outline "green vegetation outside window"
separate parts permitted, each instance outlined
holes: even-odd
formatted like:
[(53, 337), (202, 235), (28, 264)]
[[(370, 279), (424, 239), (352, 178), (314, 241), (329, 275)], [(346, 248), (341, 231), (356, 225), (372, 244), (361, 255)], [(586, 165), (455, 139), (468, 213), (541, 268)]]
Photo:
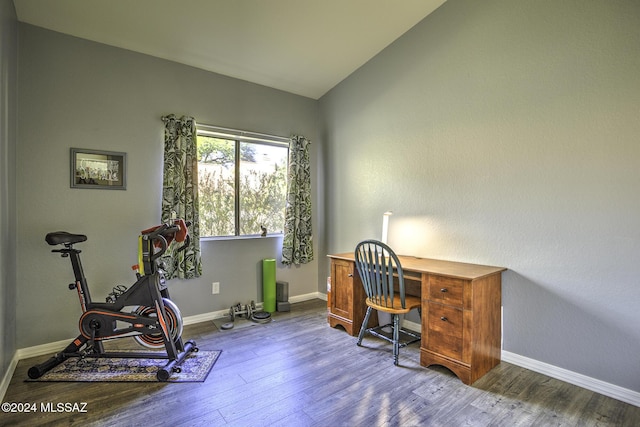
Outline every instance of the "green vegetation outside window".
[(286, 197), (288, 145), (282, 137), (277, 140), (262, 135), (236, 131), (237, 135), (216, 130), (222, 128), (202, 127), (198, 124), (198, 156), (200, 231), (202, 237), (246, 236), (268, 234), (283, 233)]

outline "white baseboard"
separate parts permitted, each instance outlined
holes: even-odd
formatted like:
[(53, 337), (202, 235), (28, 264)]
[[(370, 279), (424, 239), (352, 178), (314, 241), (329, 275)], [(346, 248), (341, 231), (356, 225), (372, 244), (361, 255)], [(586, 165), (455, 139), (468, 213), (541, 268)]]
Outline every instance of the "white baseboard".
[(63, 350), (76, 336), (67, 339), (35, 346), (34, 346), (16, 350), (16, 355), (19, 360), (48, 354), (52, 355)]
[[(586, 389), (621, 401), (635, 406), (640, 407), (640, 393), (571, 371), (522, 356), (502, 350), (501, 355), (501, 360), (548, 376)], [(416, 332), (421, 332), (421, 324), (405, 320), (402, 325), (403, 327)]]
[[(20, 360), (45, 355), (52, 355), (64, 349), (75, 337), (70, 337), (68, 339), (20, 349), (16, 351), (12, 360), (0, 384), (0, 401), (3, 399), (15, 371), (16, 366)], [(225, 309), (191, 316), (183, 317), (183, 325), (189, 325), (222, 318), (228, 315), (229, 310)], [(322, 299), (326, 301), (326, 295), (317, 291), (312, 293), (290, 297), (289, 302), (294, 303), (315, 299)], [(256, 303), (256, 308), (262, 309), (263, 303)]]
[(586, 389), (621, 401), (636, 406), (640, 407), (640, 393), (571, 371), (503, 350), (501, 351), (501, 359), (506, 362), (549, 376)]
[(420, 333), (421, 331), (421, 324), (419, 323), (412, 322), (407, 320), (403, 320), (402, 325), (401, 327), (416, 332)]
[[(222, 318), (229, 314), (229, 309), (225, 309), (191, 316), (183, 317), (183, 325), (189, 325)], [(324, 299), (326, 302), (326, 295), (318, 292), (289, 297), (289, 303), (295, 303), (315, 299)], [(258, 301), (255, 308), (262, 309), (263, 303)]]
[[(53, 354), (62, 350), (76, 337), (74, 336), (65, 340), (19, 349), (16, 352), (17, 360), (49, 354)], [(226, 309), (184, 317), (183, 322), (184, 326), (222, 318), (228, 315), (230, 310)], [(317, 292), (291, 297), (289, 300), (290, 303), (295, 303), (313, 299), (322, 299), (322, 296), (326, 301), (326, 295)], [(258, 302), (255, 306), (259, 309), (263, 307), (263, 302)]]
[[(555, 366), (503, 350), (501, 354), (501, 359), (506, 362), (546, 375), (595, 392), (621, 401), (632, 405), (640, 407), (640, 393)], [(17, 350), (0, 384), (0, 400), (3, 399), (19, 360), (48, 354), (52, 355), (61, 350), (75, 337), (65, 340), (49, 343)], [(183, 321), (185, 325), (189, 325), (221, 318), (228, 315), (228, 309), (184, 317)], [(315, 299), (327, 300), (326, 294), (317, 292), (291, 297), (288, 302), (295, 303)], [(422, 326), (418, 323), (404, 320), (402, 327), (419, 332)], [(263, 303), (257, 303), (256, 307), (261, 308)]]
[(290, 297), (289, 302), (292, 303), (296, 303), (309, 300), (316, 299), (320, 299), (326, 301), (327, 299), (327, 295), (323, 293), (317, 292), (312, 292), (314, 293), (310, 293), (296, 296)]
[(0, 385), (0, 401), (4, 401), (4, 397), (12, 378), (16, 367), (20, 359), (17, 356), (17, 351), (13, 357), (5, 374)]
[[(224, 310), (220, 310), (212, 312), (189, 316), (183, 318), (183, 325), (189, 325), (203, 322), (210, 321), (224, 317), (229, 314), (229, 309)], [(256, 304), (256, 307), (260, 308), (262, 304)]]

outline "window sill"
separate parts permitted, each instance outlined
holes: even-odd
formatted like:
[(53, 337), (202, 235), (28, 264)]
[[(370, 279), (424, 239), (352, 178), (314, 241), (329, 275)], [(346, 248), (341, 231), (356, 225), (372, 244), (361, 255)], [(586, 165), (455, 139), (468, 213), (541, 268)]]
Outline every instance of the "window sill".
[(269, 234), (266, 236), (255, 235), (233, 236), (227, 236), (205, 237), (200, 237), (200, 242), (217, 241), (245, 240), (267, 239), (274, 238), (282, 238), (284, 234), (280, 233)]

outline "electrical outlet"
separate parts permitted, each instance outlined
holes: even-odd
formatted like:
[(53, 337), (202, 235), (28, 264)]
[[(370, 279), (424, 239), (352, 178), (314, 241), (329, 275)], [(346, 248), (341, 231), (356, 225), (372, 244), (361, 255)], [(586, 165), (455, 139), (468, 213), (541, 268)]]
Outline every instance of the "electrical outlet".
[(220, 292), (220, 283), (218, 282), (213, 282), (212, 285), (212, 294), (219, 294)]

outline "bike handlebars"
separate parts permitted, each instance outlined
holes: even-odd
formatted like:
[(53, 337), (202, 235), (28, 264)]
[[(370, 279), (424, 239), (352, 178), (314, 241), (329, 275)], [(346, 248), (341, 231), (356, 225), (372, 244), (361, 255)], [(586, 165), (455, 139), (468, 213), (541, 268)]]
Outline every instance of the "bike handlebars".
[(150, 255), (150, 261), (154, 261), (163, 255), (166, 251), (169, 245), (174, 239), (178, 242), (186, 242), (176, 251), (179, 252), (185, 250), (190, 242), (190, 237), (188, 233), (188, 228), (191, 224), (191, 221), (185, 221), (182, 219), (176, 219), (170, 222), (154, 227), (142, 231), (142, 235), (152, 241), (153, 245), (161, 249), (157, 252)]
[[(164, 255), (170, 245), (174, 240), (177, 242), (185, 242), (175, 251), (178, 252), (185, 250), (190, 244), (190, 237), (188, 232), (191, 222), (180, 219), (172, 219), (166, 223), (143, 230), (139, 236), (138, 255), (138, 264), (132, 267), (138, 270), (138, 275), (142, 275), (151, 274), (156, 271), (158, 267), (155, 262), (159, 258)], [(88, 236), (60, 231), (48, 233), (45, 238), (46, 242), (50, 245), (64, 245), (64, 249), (55, 249), (51, 251), (61, 253), (63, 257), (67, 257), (71, 254), (76, 257), (81, 251), (72, 247), (74, 244), (86, 241)], [(160, 249), (155, 252), (155, 248)]]

